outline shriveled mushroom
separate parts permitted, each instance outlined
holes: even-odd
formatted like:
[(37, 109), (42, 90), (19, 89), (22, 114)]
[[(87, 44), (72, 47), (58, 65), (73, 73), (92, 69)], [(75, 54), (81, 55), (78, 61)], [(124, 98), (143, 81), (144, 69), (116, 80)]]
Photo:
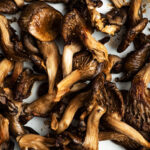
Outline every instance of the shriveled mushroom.
[(46, 138), (39, 135), (31, 134), (25, 134), (27, 135), (19, 136), (18, 135), (17, 140), (21, 149), (21, 150), (26, 149), (33, 149), (37, 150), (35, 149), (42, 150), (49, 150), (51, 146), (52, 147), (55, 146), (55, 139), (51, 138)]
[(98, 105), (96, 105), (90, 115), (88, 119), (87, 126), (86, 136), (84, 141), (83, 143), (83, 147), (86, 149), (94, 150), (98, 150), (98, 146), (99, 136), (98, 137), (99, 131), (99, 125), (100, 119), (104, 114), (106, 111), (106, 109)]
[(113, 4), (114, 4), (116, 8), (120, 8), (124, 6), (127, 6), (129, 4), (125, 1), (127, 0), (111, 0)]
[(14, 150), (15, 145), (14, 144), (12, 140), (8, 140), (10, 141), (4, 143), (0, 145), (0, 150)]
[(22, 31), (30, 33), (33, 36), (37, 39), (41, 41), (48, 42), (46, 41), (51, 41), (55, 39), (59, 32), (59, 28), (61, 24), (62, 18), (62, 16), (60, 12), (54, 9), (54, 8), (43, 2), (35, 2), (26, 6), (19, 20), (20, 27), (22, 28)]
[(60, 100), (65, 94), (69, 92), (72, 85), (77, 82), (81, 80), (85, 80), (90, 79), (94, 77), (100, 72), (102, 71), (103, 67), (103, 63), (100, 63), (100, 64), (95, 60), (93, 60), (91, 54), (89, 52), (85, 51), (81, 52), (80, 52), (75, 56), (73, 61), (74, 65), (74, 71), (66, 77), (59, 83), (58, 82), (57, 88), (57, 92), (56, 97), (54, 101), (56, 102), (60, 101)]
[(0, 145), (4, 142), (8, 141), (9, 139), (9, 120), (5, 118), (0, 114)]
[(39, 1), (49, 2), (54, 3), (68, 3), (70, 1), (68, 0), (25, 0), (26, 2)]

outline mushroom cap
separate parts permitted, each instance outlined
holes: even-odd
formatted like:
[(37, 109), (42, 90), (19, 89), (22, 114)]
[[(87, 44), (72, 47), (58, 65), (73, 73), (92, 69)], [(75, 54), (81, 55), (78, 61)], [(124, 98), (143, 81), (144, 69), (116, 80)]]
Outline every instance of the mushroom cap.
[(59, 28), (61, 24), (62, 18), (62, 14), (58, 11), (56, 10), (52, 7), (43, 2), (35, 2), (28, 5), (27, 6), (23, 11), (19, 20), (19, 23), (23, 31), (28, 32), (37, 39), (41, 41), (50, 41), (54, 40), (57, 36), (59, 32)]

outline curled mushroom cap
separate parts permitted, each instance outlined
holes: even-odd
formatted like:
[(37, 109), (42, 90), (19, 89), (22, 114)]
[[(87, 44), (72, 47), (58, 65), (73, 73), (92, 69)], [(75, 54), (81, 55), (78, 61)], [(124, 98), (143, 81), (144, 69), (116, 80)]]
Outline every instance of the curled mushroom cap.
[(61, 13), (56, 10), (50, 6), (43, 2), (35, 2), (26, 6), (26, 7), (22, 13), (22, 14), (19, 20), (19, 23), (23, 31), (28, 32), (32, 35), (37, 39), (41, 41), (51, 41), (55, 39), (58, 34), (60, 25), (61, 25), (62, 16)]
[(31, 149), (45, 150), (49, 150), (49, 148), (54, 146), (55, 142), (55, 139), (51, 138), (46, 138), (39, 135), (31, 134), (25, 134), (27, 135), (19, 136), (18, 135), (17, 140), (21, 149), (29, 149), (33, 148)]
[(63, 22), (62, 33), (64, 39), (66, 43), (68, 43), (72, 42), (72, 39), (80, 38), (80, 39), (84, 46), (88, 48), (88, 49), (92, 54), (94, 59), (97, 59), (98, 62), (103, 62), (108, 60), (108, 55), (107, 50), (104, 45), (97, 41), (93, 38), (90, 32), (86, 26), (84, 19), (81, 17), (78, 11), (74, 9), (74, 10), (70, 12), (67, 14), (66, 15)]
[(0, 113), (0, 136), (1, 134), (0, 139), (0, 145), (4, 142), (8, 141), (9, 139), (9, 123), (8, 119), (4, 118)]

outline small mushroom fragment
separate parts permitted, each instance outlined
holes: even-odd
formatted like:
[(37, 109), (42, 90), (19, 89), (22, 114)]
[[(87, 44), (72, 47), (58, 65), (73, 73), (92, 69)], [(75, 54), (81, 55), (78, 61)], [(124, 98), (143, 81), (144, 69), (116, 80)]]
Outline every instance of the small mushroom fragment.
[(14, 0), (14, 1), (19, 8), (22, 8), (24, 5), (24, 0)]
[(111, 76), (111, 71), (114, 66), (118, 64), (121, 64), (121, 60), (122, 62), (121, 58), (115, 55), (109, 55), (108, 58), (109, 61), (107, 62), (106, 66), (103, 71), (103, 72), (106, 76), (106, 80), (109, 81), (111, 81), (112, 77)]
[(18, 7), (17, 6), (13, 0), (1, 0), (0, 3), (0, 11), (1, 13), (12, 14), (16, 13), (18, 11)]
[(94, 150), (98, 150), (98, 146), (99, 136), (98, 137), (99, 131), (99, 123), (100, 119), (104, 114), (106, 111), (106, 109), (98, 105), (96, 105), (92, 111), (88, 118), (87, 127), (86, 135), (85, 139), (83, 143), (83, 147), (86, 149)]
[(23, 61), (27, 60), (27, 56), (26, 55), (23, 51), (22, 48), (23, 50), (22, 44), (17, 38), (17, 37), (14, 33), (14, 31), (10, 26), (6, 17), (2, 15), (0, 15), (0, 33), (1, 37), (0, 39), (1, 43), (0, 44), (5, 55), (8, 59), (15, 61)]
[[(93, 38), (90, 32), (86, 26), (84, 19), (81, 16), (78, 11), (74, 9), (74, 10), (70, 12), (67, 14), (66, 15), (63, 22), (62, 33), (62, 35), (64, 39), (65, 43), (69, 43), (69, 46), (72, 41), (72, 40), (80, 38), (81, 41), (86, 48), (92, 53), (93, 57), (93, 59), (95, 59), (100, 63), (108, 60), (108, 55), (107, 50), (104, 45), (97, 41)], [(67, 66), (67, 64), (63, 64), (63, 66)], [(64, 58), (66, 57), (64, 56), (63, 56)], [(65, 62), (64, 60), (63, 62)]]
[(117, 77), (116, 81), (127, 81), (131, 79), (132, 79), (133, 76), (144, 66), (148, 59), (150, 55), (150, 43), (147, 43), (138, 50), (134, 51), (132, 51), (124, 58), (123, 62), (122, 69), (125, 74), (124, 76), (119, 79)]
[(39, 135), (31, 134), (26, 134), (22, 136), (18, 136), (17, 139), (18, 142), (21, 149), (22, 150), (27, 149), (42, 150), (48, 150), (51, 148), (49, 147), (54, 147), (55, 145), (55, 139), (51, 138), (46, 138)]
[(69, 92), (71, 87), (77, 82), (81, 80), (86, 80), (91, 79), (97, 75), (98, 73), (102, 71), (103, 67), (103, 63), (101, 63), (99, 64), (96, 60), (92, 59), (92, 58), (91, 54), (87, 51), (82, 51), (84, 52), (79, 52), (75, 57), (74, 55), (73, 65), (74, 71), (63, 79), (62, 81), (57, 84), (57, 89), (56, 98), (53, 100), (56, 102), (60, 101), (60, 100), (65, 94)]
[(9, 120), (5, 118), (0, 114), (0, 145), (5, 142), (9, 140)]
[(33, 74), (32, 70), (28, 69), (25, 69), (20, 75), (17, 81), (15, 88), (16, 89), (14, 93), (14, 99), (17, 101), (21, 101), (26, 98), (30, 96), (32, 87), (35, 81), (39, 81), (46, 80), (47, 78), (47, 76), (45, 75), (39, 75)]
[(19, 20), (20, 27), (22, 28), (22, 31), (30, 33), (33, 36), (37, 39), (44, 42), (50, 41), (54, 40), (57, 36), (59, 32), (59, 28), (61, 24), (62, 16), (60, 12), (54, 9), (54, 8), (43, 2), (35, 2), (26, 6), (22, 13), (22, 14)]
[(54, 3), (68, 3), (70, 1), (68, 0), (25, 0), (26, 2), (39, 1), (49, 2)]
[(65, 131), (65, 129), (67, 129), (71, 123), (75, 114), (78, 110), (78, 109), (82, 107), (86, 100), (87, 102), (90, 97), (91, 93), (88, 89), (88, 91), (79, 93), (79, 94), (72, 99), (65, 110), (64, 114), (63, 114), (62, 118), (58, 124), (57, 133), (59, 133), (59, 134)]
[(111, 0), (113, 4), (114, 4), (116, 8), (120, 8), (124, 6), (127, 6), (129, 4), (125, 1), (127, 0)]
[(129, 11), (130, 17), (129, 16), (130, 24), (127, 30), (127, 34), (126, 32), (125, 35), (122, 40), (117, 50), (118, 52), (122, 52), (126, 50), (126, 49), (130, 44), (133, 40), (134, 42), (134, 40), (139, 33), (143, 31), (143, 30), (146, 26), (148, 22), (148, 19), (146, 18), (141, 18), (141, 16), (139, 16), (139, 12), (141, 5), (142, 0), (132, 0), (131, 3)]

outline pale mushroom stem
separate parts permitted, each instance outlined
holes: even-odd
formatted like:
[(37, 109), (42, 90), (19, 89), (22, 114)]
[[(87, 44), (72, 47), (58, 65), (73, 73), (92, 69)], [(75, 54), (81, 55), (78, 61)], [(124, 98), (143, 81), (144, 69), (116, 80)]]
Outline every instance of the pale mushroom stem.
[(5, 78), (12, 69), (13, 67), (13, 63), (10, 61), (6, 59), (5, 59), (1, 61), (0, 64), (0, 69), (1, 67), (0, 74), (0, 86), (3, 86), (3, 82)]
[(96, 105), (92, 112), (91, 113), (88, 119), (87, 126), (86, 136), (84, 141), (83, 145), (85, 149), (94, 150), (98, 150), (98, 141), (99, 127), (99, 123), (100, 119), (104, 114), (106, 111), (106, 109), (101, 107), (101, 106)]
[(62, 65), (63, 73), (63, 77), (65, 77), (72, 72), (72, 65), (73, 59), (73, 55), (81, 50), (82, 46), (80, 44), (76, 43), (72, 43), (69, 45), (65, 45), (62, 58)]
[(117, 120), (111, 117), (106, 117), (106, 120), (109, 125), (113, 127), (112, 128), (116, 131), (121, 133), (127, 136), (138, 143), (139, 144), (145, 147), (150, 148), (150, 144), (139, 132), (129, 125), (119, 120)]
[(75, 114), (80, 107), (82, 107), (82, 106), (86, 99), (87, 100), (90, 96), (90, 91), (85, 91), (87, 92), (83, 92), (79, 94), (71, 100), (71, 101), (68, 105), (65, 111), (61, 120), (58, 124), (58, 126), (57, 133), (59, 134), (66, 130), (67, 129), (71, 123)]
[(63, 95), (64, 96), (68, 91), (69, 93), (70, 89), (71, 86), (82, 78), (82, 74), (80, 70), (76, 70), (74, 71), (60, 82), (59, 84), (58, 82), (57, 88), (57, 92), (56, 97), (54, 101), (57, 102), (59, 102)]

